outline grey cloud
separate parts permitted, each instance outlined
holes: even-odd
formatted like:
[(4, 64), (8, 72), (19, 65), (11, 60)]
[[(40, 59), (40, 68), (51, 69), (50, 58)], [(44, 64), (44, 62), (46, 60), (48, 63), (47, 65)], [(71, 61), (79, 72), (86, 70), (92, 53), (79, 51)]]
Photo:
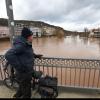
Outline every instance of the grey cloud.
[[(41, 0), (33, 0), (35, 1), (29, 0), (27, 3), (27, 5), (23, 4), (21, 7), (21, 5), (17, 3), (18, 4), (14, 6), (16, 7), (15, 10), (15, 16), (16, 18), (21, 15), (23, 15), (22, 17), (26, 18), (27, 19), (43, 20), (49, 21), (47, 20), (54, 21), (58, 21), (63, 20), (63, 16), (65, 11), (65, 9), (63, 9), (63, 5), (65, 8), (66, 6), (67, 5), (62, 3), (66, 0), (61, 0), (63, 1), (59, 0), (58, 1), (56, 0), (42, 0), (42, 3)], [(16, 13), (20, 12), (19, 15)], [(23, 1), (25, 0), (21, 0)], [(14, 0), (13, 2), (15, 2)], [(22, 13), (21, 11), (22, 9)]]
[[(58, 24), (62, 23), (63, 25), (67, 25), (68, 22), (68, 24), (70, 23), (72, 24), (73, 22), (73, 25), (78, 24), (82, 24), (86, 25), (90, 24), (94, 24), (98, 23), (99, 25), (100, 19), (99, 21), (100, 17), (100, 0), (12, 0), (13, 4), (14, 12), (14, 18), (17, 19), (22, 19), (37, 20), (44, 21), (52, 23), (58, 23)], [(4, 6), (4, 2), (3, 0), (2, 0), (0, 0), (0, 4), (2, 1)], [(4, 7), (2, 8), (6, 9)], [(0, 12), (2, 11), (1, 9)], [(0, 5), (1, 7), (1, 3)], [(4, 15), (6, 15), (5, 13)]]
[(94, 10), (92, 5), (89, 6), (80, 10), (75, 10), (77, 11), (72, 12), (67, 16), (67, 20), (69, 20), (73, 22), (80, 23), (95, 23), (93, 22), (97, 21), (98, 18), (99, 20), (100, 15), (100, 11), (98, 10), (94, 11), (96, 10)]
[(6, 10), (5, 1), (6, 0), (0, 0), (0, 17), (4, 18), (2, 17), (7, 18)]
[[(58, 23), (68, 21), (68, 22), (72, 21), (76, 23), (91, 23), (95, 22), (98, 18), (99, 17), (100, 17), (100, 12), (97, 10), (100, 9), (100, 0), (26, 0), (28, 1), (22, 0), (17, 0), (17, 2), (14, 0), (13, 1), (14, 7), (15, 11), (14, 9), (15, 18), (21, 19), (21, 18), (34, 20), (38, 20), (54, 22), (60, 22)], [(99, 14), (95, 14), (93, 13), (98, 12)]]

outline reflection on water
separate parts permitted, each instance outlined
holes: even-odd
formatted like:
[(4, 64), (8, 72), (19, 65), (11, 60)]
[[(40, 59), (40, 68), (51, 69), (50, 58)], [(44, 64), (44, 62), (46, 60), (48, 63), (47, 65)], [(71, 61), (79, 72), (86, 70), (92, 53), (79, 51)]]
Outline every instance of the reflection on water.
[[(100, 58), (100, 39), (98, 38), (89, 38), (85, 37), (73, 36), (67, 36), (63, 38), (51, 37), (35, 38), (33, 40), (33, 44), (34, 52), (36, 53), (40, 53), (44, 55), (44, 56), (53, 57), (71, 57), (86, 58)], [(3, 51), (8, 49), (9, 47), (10, 49), (10, 43), (9, 41), (5, 41), (1, 42), (0, 40), (0, 52), (4, 52)]]

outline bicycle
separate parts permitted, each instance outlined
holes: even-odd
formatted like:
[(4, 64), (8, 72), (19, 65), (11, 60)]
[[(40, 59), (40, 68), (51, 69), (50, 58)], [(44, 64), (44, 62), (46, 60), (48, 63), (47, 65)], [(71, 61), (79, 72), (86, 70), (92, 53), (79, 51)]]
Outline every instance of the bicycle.
[[(4, 82), (5, 86), (10, 89), (17, 89), (19, 87), (19, 83), (17, 79), (16, 78), (15, 72), (13, 67), (9, 65), (7, 65), (4, 71), (5, 73), (5, 75), (6, 73), (8, 77), (5, 77)], [(10, 68), (10, 72), (9, 70)], [(8, 68), (8, 66), (9, 66), (9, 67)]]
[[(4, 81), (5, 86), (10, 89), (15, 89), (15, 90), (18, 89), (19, 86), (19, 83), (16, 77), (16, 74), (14, 68), (10, 64), (7, 63), (6, 65), (5, 72), (7, 74), (8, 77), (5, 78)], [(39, 80), (39, 78), (41, 78), (42, 75), (43, 75), (43, 72), (42, 71), (36, 71), (36, 70), (33, 70), (33, 73), (32, 73), (31, 87), (34, 91), (36, 85), (38, 85), (38, 80)], [(8, 71), (8, 68), (10, 68), (10, 72)], [(9, 73), (11, 74), (9, 75)], [(8, 66), (9, 66), (9, 67)]]
[[(31, 87), (34, 91), (35, 90), (35, 86), (37, 85), (38, 87), (36, 89), (37, 91), (34, 93), (39, 93), (41, 96), (41, 98), (56, 98), (58, 95), (58, 89), (56, 85), (52, 88), (53, 87), (48, 85), (49, 83), (47, 82), (50, 82), (51, 77), (49, 77), (49, 80), (45, 78), (49, 76), (45, 76), (43, 72), (41, 71), (39, 71), (33, 70), (32, 78), (31, 83)], [(11, 71), (10, 69), (11, 72), (9, 76), (8, 69), (4, 72), (6, 72), (7, 75), (8, 73), (8, 77), (4, 79), (4, 83), (6, 87), (7, 85), (7, 88), (12, 89), (16, 89), (14, 90), (18, 89), (19, 85), (19, 83), (17, 79), (16, 80), (16, 75), (13, 67), (11, 65), (10, 67)], [(39, 80), (43, 79), (45, 81), (42, 82)], [(46, 85), (41, 85), (41, 84), (45, 84)], [(51, 82), (52, 84), (52, 79)]]

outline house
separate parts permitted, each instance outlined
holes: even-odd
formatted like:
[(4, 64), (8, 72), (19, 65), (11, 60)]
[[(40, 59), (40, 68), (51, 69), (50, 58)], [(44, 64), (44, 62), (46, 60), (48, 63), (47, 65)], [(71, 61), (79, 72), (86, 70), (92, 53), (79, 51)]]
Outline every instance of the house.
[(16, 35), (20, 35), (23, 28), (23, 27), (27, 27), (30, 28), (33, 33), (33, 37), (41, 37), (42, 36), (42, 32), (41, 28), (35, 27), (32, 25), (31, 24), (29, 25), (21, 23), (16, 23), (15, 28), (15, 33)]
[(0, 38), (5, 37), (9, 37), (9, 28), (7, 27), (0, 26)]
[(33, 33), (33, 37), (41, 37), (42, 35), (42, 29), (38, 27), (35, 27), (31, 26), (30, 28)]
[(50, 36), (54, 35), (55, 29), (55, 28), (44, 26), (46, 27), (43, 27), (44, 34), (42, 34), (46, 36)]
[(96, 28), (98, 29), (92, 29), (90, 32), (90, 37), (100, 37), (100, 28)]
[(24, 27), (28, 27), (28, 25), (21, 23), (16, 23), (15, 26), (14, 31), (15, 29), (15, 35), (20, 35), (23, 28)]

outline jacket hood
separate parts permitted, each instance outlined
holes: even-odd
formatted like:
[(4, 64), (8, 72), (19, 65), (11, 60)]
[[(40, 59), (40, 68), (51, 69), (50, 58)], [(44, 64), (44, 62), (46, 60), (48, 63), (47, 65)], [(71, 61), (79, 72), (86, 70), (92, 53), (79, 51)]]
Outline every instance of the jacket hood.
[(22, 36), (19, 36), (15, 37), (13, 41), (13, 45), (20, 44), (20, 43), (24, 45), (28, 45), (28, 44), (27, 40), (23, 37)]

